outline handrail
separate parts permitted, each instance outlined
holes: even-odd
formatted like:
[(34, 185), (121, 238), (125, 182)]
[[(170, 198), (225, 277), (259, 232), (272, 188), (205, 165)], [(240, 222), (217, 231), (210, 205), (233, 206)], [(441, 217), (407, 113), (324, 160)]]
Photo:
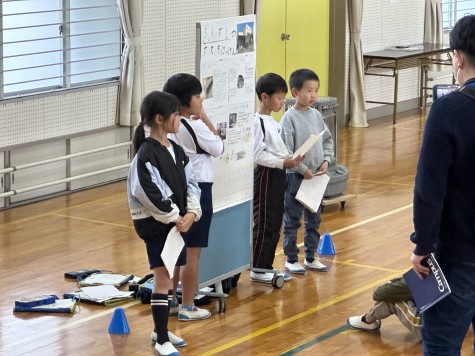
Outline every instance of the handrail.
[(30, 163), (11, 167), (3, 169), (0, 169), (0, 174), (9, 173), (17, 171), (23, 169), (34, 167), (59, 161), (68, 159), (82, 156), (107, 150), (125, 146), (131, 146), (132, 142), (130, 140), (129, 142), (125, 142), (112, 145), (89, 150), (71, 154), (67, 155), (60, 156), (53, 158), (35, 162)]
[(129, 167), (131, 163), (121, 165), (100, 170), (71, 177), (57, 180), (24, 188), (17, 189), (0, 194), (0, 198), (2, 198), (30, 191), (47, 187), (63, 183), (65, 183), (80, 179), (113, 171)]

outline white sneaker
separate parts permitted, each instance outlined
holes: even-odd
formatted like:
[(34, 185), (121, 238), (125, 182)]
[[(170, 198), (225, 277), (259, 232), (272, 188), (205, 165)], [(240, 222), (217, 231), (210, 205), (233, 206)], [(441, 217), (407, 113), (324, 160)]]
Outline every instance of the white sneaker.
[(376, 320), (375, 322), (371, 323), (366, 323), (362, 321), (362, 316), (352, 316), (347, 319), (347, 323), (351, 328), (359, 330), (370, 331), (376, 331), (380, 329), (381, 324), (380, 320)]
[(272, 273), (258, 273), (251, 271), (250, 274), (250, 280), (255, 282), (270, 283), (271, 283), (274, 277), (274, 274)]
[(307, 268), (318, 271), (327, 271), (328, 269), (329, 268), (316, 259), (315, 258), (313, 262), (309, 262), (306, 260), (305, 259), (304, 264)]
[(298, 262), (293, 263), (285, 262), (285, 269), (290, 272), (292, 273), (299, 274), (305, 274), (305, 268)]
[(208, 318), (211, 316), (211, 312), (208, 310), (199, 308), (195, 306), (194, 306), (192, 310), (188, 310), (181, 308), (180, 309), (178, 313), (178, 320), (181, 321), (187, 321), (200, 320)]
[(178, 304), (174, 305), (169, 307), (169, 314), (170, 316), (174, 316), (178, 315), (179, 309), (180, 309), (180, 305)]
[(285, 280), (283, 281), (288, 281), (293, 278), (292, 277), (292, 276), (286, 273), (279, 272), (278, 275), (282, 277)]
[(162, 345), (157, 342), (155, 345), (155, 349), (160, 356), (179, 356), (180, 354), (176, 349), (171, 343), (172, 342), (166, 342)]
[[(170, 331), (168, 331), (168, 336), (170, 341), (174, 347), (182, 347), (187, 345), (186, 341), (180, 337), (174, 334)], [(157, 342), (157, 333), (153, 331), (152, 330), (151, 337), (152, 342)]]

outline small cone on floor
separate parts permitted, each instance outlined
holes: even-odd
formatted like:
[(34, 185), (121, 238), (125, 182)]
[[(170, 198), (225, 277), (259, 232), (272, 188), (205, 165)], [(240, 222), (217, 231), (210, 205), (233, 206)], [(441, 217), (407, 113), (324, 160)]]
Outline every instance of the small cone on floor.
[(115, 309), (108, 329), (108, 333), (113, 334), (128, 334), (130, 333), (130, 329), (123, 308), (119, 308), (121, 307)]
[(331, 236), (328, 232), (322, 236), (322, 237), (317, 251), (319, 255), (335, 255), (336, 253), (332, 240)]

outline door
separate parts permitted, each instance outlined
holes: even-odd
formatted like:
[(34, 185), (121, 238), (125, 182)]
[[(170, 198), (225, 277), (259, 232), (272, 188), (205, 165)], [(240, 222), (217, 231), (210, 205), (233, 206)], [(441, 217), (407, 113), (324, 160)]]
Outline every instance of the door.
[[(329, 65), (329, 37), (330, 13), (329, 0), (262, 0), (260, 15), (257, 21), (257, 63), (256, 72), (258, 77), (268, 72), (274, 72), (282, 76), (287, 82), (292, 71), (301, 68), (308, 68), (314, 70), (320, 78), (320, 96), (328, 95)], [(292, 97), (289, 90), (288, 97)]]
[(329, 48), (329, 0), (287, 0), (286, 33), (289, 39), (285, 41), (286, 46), (285, 57), (286, 77), (287, 81), (291, 73), (296, 70), (302, 68), (309, 68), (316, 72), (320, 80), (320, 89), (319, 96), (328, 95)]

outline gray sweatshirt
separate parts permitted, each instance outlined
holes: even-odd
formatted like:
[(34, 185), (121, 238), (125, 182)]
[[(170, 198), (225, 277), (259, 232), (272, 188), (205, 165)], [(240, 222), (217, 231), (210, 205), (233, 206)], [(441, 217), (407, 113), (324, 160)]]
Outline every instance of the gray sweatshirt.
[(334, 158), (333, 140), (320, 112), (311, 107), (306, 110), (302, 111), (291, 108), (286, 111), (281, 121), (282, 130), (281, 133), (282, 138), (290, 154), (292, 154), (312, 135), (317, 135), (326, 129), (322, 139), (317, 141), (309, 150), (306, 154), (303, 162), (293, 169), (287, 169), (287, 173), (293, 173), (297, 172), (303, 175), (306, 170), (310, 169), (314, 174), (326, 159), (331, 164)]

